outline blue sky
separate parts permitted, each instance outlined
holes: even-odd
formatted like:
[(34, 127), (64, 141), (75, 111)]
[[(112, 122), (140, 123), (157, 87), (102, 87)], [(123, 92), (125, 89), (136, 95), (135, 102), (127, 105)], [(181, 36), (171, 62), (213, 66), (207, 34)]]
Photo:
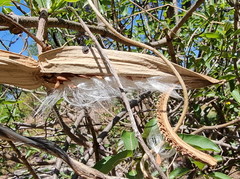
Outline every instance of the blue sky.
[[(28, 39), (27, 36), (25, 33), (19, 34), (21, 35), (16, 35), (12, 34), (8, 31), (0, 31), (0, 38), (3, 43), (8, 47), (10, 45), (9, 51), (17, 53), (20, 53), (24, 47), (24, 43), (26, 38), (27, 40), (29, 45), (33, 43), (33, 40), (29, 37)], [(20, 15), (22, 16), (23, 14), (14, 6), (5, 6), (3, 7), (12, 9), (15, 14)], [(29, 11), (29, 9), (23, 6), (20, 7), (24, 8), (22, 9), (28, 13)], [(3, 50), (7, 50), (1, 43), (0, 45), (0, 49)], [(26, 55), (28, 55), (28, 51), (26, 50), (21, 54)], [(2, 12), (2, 7), (0, 7), (0, 11)], [(11, 43), (14, 42), (16, 43)]]

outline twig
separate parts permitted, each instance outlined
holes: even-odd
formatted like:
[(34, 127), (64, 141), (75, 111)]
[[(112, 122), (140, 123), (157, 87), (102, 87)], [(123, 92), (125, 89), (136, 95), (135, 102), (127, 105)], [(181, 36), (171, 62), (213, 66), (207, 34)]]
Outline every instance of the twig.
[(36, 37), (30, 32), (20, 24), (16, 22), (11, 18), (7, 16), (2, 13), (0, 13), (0, 18), (3, 18), (7, 23), (11, 23), (10, 24), (15, 26), (20, 29), (27, 34), (37, 43), (44, 49), (46, 48), (46, 45), (40, 40)]
[(184, 99), (183, 110), (179, 120), (174, 130), (177, 131), (183, 122), (184, 119), (188, 108), (188, 95), (186, 86), (181, 76), (177, 70), (175, 68), (170, 61), (169, 61), (159, 52), (154, 48), (140, 42), (136, 41), (133, 40), (126, 37), (125, 37), (116, 31), (105, 19), (101, 14), (95, 7), (91, 0), (88, 0), (89, 5), (90, 5), (96, 14), (100, 17), (102, 21), (110, 31), (115, 34), (115, 36), (119, 37), (121, 39), (126, 42), (139, 47), (145, 48), (153, 52), (165, 62), (173, 72), (174, 74), (177, 78), (179, 82), (182, 87)]
[[(45, 39), (46, 41), (47, 35), (47, 28), (48, 14), (47, 9), (43, 9), (45, 8), (41, 9), (40, 13), (38, 26), (37, 31), (36, 37), (43, 42), (44, 42)], [(38, 43), (37, 45), (38, 53), (39, 55), (44, 51), (47, 49), (43, 49)]]
[(55, 104), (53, 107), (53, 109), (57, 117), (58, 121), (63, 129), (65, 134), (67, 135), (75, 142), (79, 145), (81, 146), (82, 145), (86, 147), (89, 147), (87, 143), (85, 142), (87, 141), (85, 137), (83, 136), (78, 136), (78, 137), (72, 133), (70, 128), (66, 125), (62, 119), (61, 115), (60, 115), (58, 110)]
[(172, 39), (170, 38), (168, 34), (167, 29), (164, 29), (164, 32), (166, 36), (168, 49), (168, 52), (171, 57), (171, 61), (174, 63), (177, 63), (176, 56), (174, 49), (173, 42), (172, 44)]
[[(187, 12), (179, 22), (179, 23), (176, 24), (174, 28), (173, 26), (173, 30), (172, 28), (170, 31), (169, 37), (172, 38), (175, 36), (178, 31), (182, 26), (188, 19), (192, 14), (204, 1), (205, 0), (198, 0)], [(156, 47), (158, 46), (162, 46), (160, 45), (166, 44), (167, 40), (168, 39), (164, 38), (160, 40), (152, 43), (151, 45)]]
[[(136, 3), (131, 0), (128, 1), (130, 2), (139, 8), (144, 12), (146, 13), (154, 19), (161, 24), (163, 24), (162, 21), (161, 21), (150, 13), (149, 14), (148, 10), (145, 9), (140, 6)], [(141, 14), (141, 13), (140, 12), (140, 14)]]
[(3, 127), (0, 123), (0, 139), (11, 141), (21, 142), (29, 146), (31, 146), (42, 150), (50, 154), (62, 159), (80, 176), (88, 178), (92, 178), (111, 179), (123, 179), (120, 177), (116, 177), (108, 176), (102, 173), (97, 170), (87, 166), (83, 164), (68, 156), (63, 150), (58, 147), (52, 142), (45, 139), (39, 138), (29, 137), (25, 137), (18, 134), (9, 128), (5, 127)]
[[(94, 0), (94, 4), (98, 10), (100, 10), (99, 1), (100, 0)], [(97, 20), (98, 24), (97, 22), (98, 26), (105, 26), (101, 21), (101, 20), (97, 15)]]
[[(95, 43), (96, 46), (100, 55), (105, 61), (110, 71), (114, 77), (118, 85), (121, 92), (122, 98), (124, 102), (126, 108), (129, 115), (129, 116), (133, 130), (140, 143), (144, 150), (148, 155), (151, 161), (162, 177), (162, 178), (166, 179), (166, 177), (165, 175), (160, 168), (156, 163), (150, 151), (144, 141), (139, 131), (138, 130), (137, 125), (132, 112), (128, 99), (125, 93), (124, 89), (118, 76), (108, 57), (104, 52), (96, 38), (89, 29), (84, 22), (78, 15), (74, 9), (70, 7), (69, 8), (77, 17), (82, 26)], [(104, 22), (102, 18), (103, 17), (100, 17), (103, 22)], [(91, 6), (93, 5), (95, 7), (92, 3)], [(109, 25), (107, 24), (106, 24), (104, 25)], [(90, 5), (90, 2), (89, 3)]]
[(12, 141), (8, 141), (9, 144), (12, 148), (17, 154), (18, 158), (21, 159), (21, 160), (25, 166), (26, 166), (33, 177), (35, 179), (39, 179), (39, 178), (29, 163), (26, 159), (17, 148)]
[(204, 126), (191, 133), (192, 134), (197, 134), (203, 131), (204, 130), (211, 130), (216, 129), (223, 128), (236, 123), (240, 122), (240, 118), (233, 120), (223, 124), (211, 126)]
[[(104, 129), (99, 135), (97, 138), (97, 142), (99, 143), (103, 141), (104, 139), (115, 125), (124, 117), (127, 113), (126, 109), (123, 110), (114, 117)], [(139, 104), (142, 100), (149, 96), (150, 93), (148, 92), (149, 93), (145, 93), (141, 95), (139, 100), (134, 100), (130, 101), (130, 105), (132, 109), (133, 108)], [(89, 153), (85, 155), (83, 162), (84, 163), (88, 161), (90, 157), (93, 153), (94, 151), (92, 147), (88, 152)]]
[[(80, 32), (84, 32), (84, 29), (82, 28), (80, 23), (72, 21), (59, 18), (48, 18), (48, 22), (47, 27), (66, 28), (73, 30), (79, 31)], [(125, 41), (115, 35), (104, 27), (100, 26), (88, 25), (88, 26), (93, 33), (97, 33), (105, 37), (108, 37), (120, 43), (122, 43), (129, 46), (132, 45), (132, 44)], [(38, 17), (29, 17), (14, 15), (16, 16), (12, 17), (13, 20), (17, 20), (18, 18), (18, 23), (25, 27), (26, 28), (30, 28), (34, 27), (37, 28), (39, 19)], [(1, 26), (0, 27), (0, 31), (3, 30), (9, 30), (9, 26), (12, 25), (8, 23), (5, 19), (0, 16), (0, 22)], [(159, 41), (155, 42), (149, 42), (148, 44), (153, 47), (157, 47), (166, 44), (166, 39), (164, 38)], [(216, 23), (221, 24), (223, 23), (217, 22), (213, 22)], [(207, 18), (202, 17), (205, 19)]]
[(215, 144), (226, 147), (230, 149), (238, 150), (238, 148), (236, 145), (235, 147), (230, 145), (231, 144), (226, 143), (222, 141), (211, 140), (215, 143)]
[(15, 1), (11, 1), (17, 9), (21, 12), (26, 16), (28, 16), (28, 14), (21, 8), (22, 7), (18, 5)]
[(89, 126), (89, 128), (92, 134), (93, 145), (92, 149), (93, 148), (95, 152), (95, 159), (97, 163), (100, 159), (99, 150), (98, 151), (99, 147), (99, 144), (97, 140), (97, 138), (93, 125), (92, 120), (89, 114), (88, 113), (87, 109), (86, 108), (84, 109), (85, 113), (85, 117), (86, 121)]
[(9, 47), (5, 45), (1, 39), (0, 38), (0, 42), (3, 47), (8, 51), (9, 51)]
[[(58, 158), (56, 161), (54, 172), (53, 179), (58, 179), (58, 173), (61, 167), (63, 161), (62, 160)], [(74, 123), (75, 130), (76, 129), (77, 129), (84, 115), (83, 111), (81, 114), (77, 116), (77, 118)], [(71, 142), (71, 138), (68, 136), (66, 139), (64, 149), (62, 149), (66, 152), (67, 151), (69, 146)], [(71, 130), (72, 134), (74, 131), (72, 128)]]
[(173, 0), (174, 12), (175, 19), (175, 23), (178, 23), (179, 22), (178, 9), (178, 4), (177, 0)]

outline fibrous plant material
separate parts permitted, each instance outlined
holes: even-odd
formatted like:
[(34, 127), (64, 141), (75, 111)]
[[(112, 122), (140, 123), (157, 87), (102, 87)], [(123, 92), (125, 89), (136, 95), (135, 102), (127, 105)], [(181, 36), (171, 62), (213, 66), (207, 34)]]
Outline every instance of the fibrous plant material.
[[(106, 102), (110, 105), (115, 98), (121, 98), (121, 92), (118, 88), (117, 83), (113, 77), (108, 76), (106, 77), (84, 77), (86, 78), (80, 77), (74, 77), (70, 78), (71, 81), (66, 82), (58, 88), (52, 91), (44, 100), (36, 113), (41, 115), (45, 114), (46, 115), (52, 107), (58, 100), (62, 98), (70, 104), (74, 106), (83, 107), (90, 107), (98, 105), (99, 103), (106, 104)], [(150, 91), (153, 92), (157, 91), (163, 93), (167, 91), (172, 88), (176, 89), (180, 89), (180, 86), (173, 83), (165, 77), (155, 76), (157, 77), (141, 78), (120, 77), (122, 83), (124, 87), (124, 90), (127, 95), (129, 99), (134, 99), (132, 98), (137, 97), (132, 94), (137, 93), (138, 94)], [(178, 93), (172, 90), (171, 96), (175, 98), (181, 98)]]
[(167, 113), (167, 102), (169, 98), (169, 93), (165, 93), (161, 95), (159, 101), (157, 108), (157, 116), (159, 123), (160, 130), (164, 135), (169, 144), (173, 146), (173, 147), (184, 155), (186, 155), (194, 159), (202, 162), (207, 164), (211, 166), (213, 166), (217, 165), (217, 160), (211, 156), (196, 149), (191, 146), (182, 140), (173, 130), (168, 120)]

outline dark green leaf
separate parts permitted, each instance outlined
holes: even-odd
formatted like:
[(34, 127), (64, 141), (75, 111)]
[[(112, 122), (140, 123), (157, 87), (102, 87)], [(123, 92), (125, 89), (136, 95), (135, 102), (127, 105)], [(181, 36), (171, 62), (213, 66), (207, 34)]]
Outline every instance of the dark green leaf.
[(233, 25), (231, 24), (233, 23), (227, 22), (224, 24), (224, 31), (227, 32), (231, 29)]
[(199, 161), (194, 160), (190, 161), (193, 163), (201, 170), (205, 167), (206, 164), (203, 163)]
[(239, 103), (240, 103), (240, 95), (239, 90), (235, 89), (231, 92), (232, 97)]
[(210, 38), (219, 39), (223, 37), (218, 33), (204, 33), (199, 36), (203, 37)]
[(121, 138), (123, 140), (125, 149), (128, 150), (136, 150), (134, 149), (138, 148), (138, 141), (136, 137), (135, 138), (135, 133), (133, 132), (123, 131)]
[(152, 119), (148, 122), (147, 123), (145, 126), (144, 131), (142, 135), (143, 138), (147, 138), (152, 131), (156, 131), (156, 129), (158, 129), (157, 123), (157, 119), (155, 118)]
[(97, 164), (93, 167), (96, 169), (106, 174), (108, 173), (116, 166), (122, 161), (125, 159), (133, 156), (133, 152), (131, 150), (128, 150), (121, 152), (113, 156), (109, 156), (96, 163)]
[(209, 139), (205, 137), (196, 135), (184, 134), (179, 134), (180, 137), (187, 143), (195, 147), (200, 150), (208, 150), (213, 151), (220, 152), (220, 150), (218, 146)]
[(215, 7), (212, 5), (210, 5), (209, 8), (209, 12), (210, 16), (215, 13)]
[(240, 34), (240, 29), (237, 29), (237, 30), (233, 32), (231, 36), (235, 36)]
[(208, 175), (212, 177), (215, 179), (230, 179), (232, 178), (227, 175), (223, 173), (219, 172), (214, 172)]
[(191, 170), (187, 168), (176, 168), (176, 169), (172, 171), (169, 175), (169, 177), (170, 179), (174, 179), (178, 177), (180, 177), (186, 174)]
[(130, 170), (126, 175), (127, 178), (130, 179), (144, 179), (144, 177), (142, 171), (140, 167), (140, 162), (138, 162), (135, 169)]
[(232, 80), (236, 78), (236, 75), (234, 74), (229, 74), (222, 76), (218, 79), (222, 80), (221, 79), (229, 80), (227, 81)]

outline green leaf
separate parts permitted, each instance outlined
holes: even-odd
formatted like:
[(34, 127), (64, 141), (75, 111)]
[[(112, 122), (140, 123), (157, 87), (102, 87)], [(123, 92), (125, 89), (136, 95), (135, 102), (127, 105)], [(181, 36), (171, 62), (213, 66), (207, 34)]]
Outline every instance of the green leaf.
[(196, 135), (186, 134), (179, 134), (180, 137), (187, 143), (195, 147), (200, 150), (208, 150), (213, 151), (220, 152), (220, 150), (218, 146), (209, 139), (205, 137)]
[(223, 161), (223, 157), (220, 155), (215, 155), (214, 158), (219, 162)]
[(50, 9), (52, 4), (52, 1), (50, 0), (34, 0), (35, 2), (33, 3), (37, 3), (38, 7), (39, 8), (43, 8)]
[(176, 168), (176, 169), (172, 171), (169, 175), (169, 178), (172, 179), (183, 176), (184, 175), (186, 174), (191, 170), (187, 168)]
[(228, 75), (221, 76), (219, 79), (219, 80), (224, 79), (229, 81), (230, 80), (236, 79), (236, 75), (234, 74), (226, 74)]
[(204, 33), (199, 36), (203, 37), (210, 38), (219, 39), (223, 37), (218, 33)]
[(215, 13), (215, 8), (212, 4), (211, 6), (210, 4), (209, 9), (210, 16)]
[(193, 160), (190, 161), (193, 163), (201, 170), (205, 167), (206, 164), (203, 163), (199, 161)]
[(130, 179), (144, 179), (144, 177), (142, 171), (140, 167), (140, 162), (137, 162), (136, 168), (135, 169), (131, 169), (126, 175), (127, 178)]
[(3, 104), (18, 104), (24, 102), (22, 101), (16, 101), (6, 100), (1, 103)]
[(139, 144), (138, 146), (138, 141), (136, 137), (135, 138), (135, 133), (133, 132), (123, 131), (121, 138), (122, 139), (124, 143), (124, 148), (125, 146), (126, 150), (136, 150), (134, 149), (138, 148)]
[(224, 24), (224, 31), (227, 32), (231, 29), (233, 25), (231, 24), (233, 23), (227, 22)]
[(232, 178), (225, 174), (220, 172), (214, 172), (208, 175), (212, 177), (215, 179), (232, 179)]
[(0, 0), (0, 6), (12, 6), (11, 0)]
[(240, 34), (240, 29), (238, 29), (232, 33), (231, 36), (235, 36)]
[(9, 116), (7, 115), (3, 115), (5, 116), (1, 116), (0, 119), (0, 123), (4, 123), (8, 121), (9, 120)]
[(231, 93), (232, 97), (239, 103), (240, 103), (240, 94), (238, 90), (236, 89), (234, 89)]
[(158, 129), (157, 123), (157, 119), (155, 118), (152, 119), (148, 122), (147, 123), (144, 128), (144, 131), (142, 135), (143, 138), (147, 138), (151, 132), (156, 131), (156, 129)]
[(106, 174), (108, 173), (116, 166), (122, 161), (125, 159), (133, 156), (133, 152), (131, 150), (128, 150), (121, 152), (113, 156), (109, 156), (96, 163), (97, 164), (93, 167), (96, 169)]
[(11, 10), (13, 9), (2, 7), (2, 11), (4, 14), (8, 14), (13, 11)]

